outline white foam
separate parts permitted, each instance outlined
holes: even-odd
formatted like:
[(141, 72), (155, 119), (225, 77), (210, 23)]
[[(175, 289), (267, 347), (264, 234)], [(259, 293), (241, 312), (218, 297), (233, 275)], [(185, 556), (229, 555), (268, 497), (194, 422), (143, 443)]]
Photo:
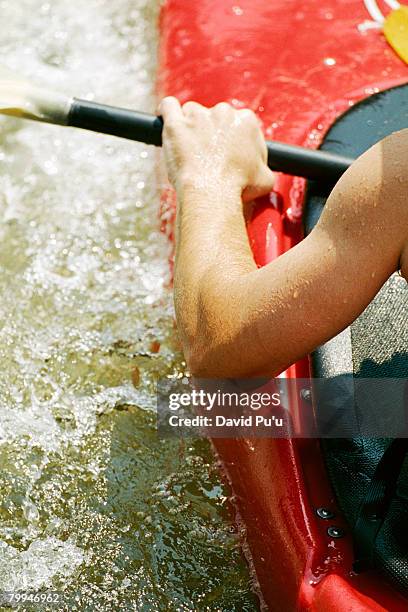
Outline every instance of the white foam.
[(27, 550), (20, 551), (0, 540), (0, 565), (2, 569), (0, 576), (0, 590), (5, 591), (35, 590), (52, 585), (52, 579), (58, 576), (70, 577), (83, 562), (85, 557), (83, 551), (69, 541), (62, 541), (52, 536), (43, 539), (39, 539), (31, 543)]

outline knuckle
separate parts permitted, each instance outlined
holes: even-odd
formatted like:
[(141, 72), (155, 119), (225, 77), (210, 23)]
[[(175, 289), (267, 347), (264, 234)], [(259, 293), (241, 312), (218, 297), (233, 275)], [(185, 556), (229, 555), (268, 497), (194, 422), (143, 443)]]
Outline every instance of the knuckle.
[(225, 102), (221, 102), (212, 107), (211, 111), (214, 115), (218, 115), (226, 117), (227, 116), (232, 116), (232, 114), (236, 112), (235, 110), (229, 103)]
[(184, 113), (194, 113), (198, 114), (204, 110), (204, 107), (198, 103), (193, 101), (187, 101), (187, 102), (183, 104), (182, 108)]
[(164, 111), (171, 109), (174, 105), (178, 104), (178, 102), (176, 98), (172, 96), (166, 96), (161, 100), (160, 104), (160, 108), (163, 112)]
[(250, 109), (243, 109), (239, 111), (237, 111), (241, 114), (241, 118), (249, 123), (255, 124), (258, 125), (258, 119), (255, 113)]
[(223, 110), (232, 110), (232, 106), (228, 103), (224, 101), (218, 103), (213, 107), (214, 109)]

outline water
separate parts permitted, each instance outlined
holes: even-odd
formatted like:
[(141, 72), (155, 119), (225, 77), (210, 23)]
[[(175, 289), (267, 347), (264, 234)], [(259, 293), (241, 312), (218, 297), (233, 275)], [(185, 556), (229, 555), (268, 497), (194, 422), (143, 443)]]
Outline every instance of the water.
[[(184, 366), (174, 337), (171, 298), (168, 288), (168, 244), (158, 230), (158, 189), (155, 178), (155, 151), (138, 144), (84, 132), (3, 117), (0, 122), (0, 399), (0, 589), (63, 589), (66, 599), (61, 610), (199, 610), (255, 610), (257, 606), (249, 587), (249, 577), (240, 553), (237, 537), (227, 519), (228, 492), (222, 485), (206, 442), (158, 441), (155, 430), (155, 381), (160, 377), (182, 375)], [(153, 112), (157, 3), (146, 0), (90, 0), (86, 3), (0, 0), (3, 27), (0, 34), (1, 61), (13, 71), (65, 93)]]

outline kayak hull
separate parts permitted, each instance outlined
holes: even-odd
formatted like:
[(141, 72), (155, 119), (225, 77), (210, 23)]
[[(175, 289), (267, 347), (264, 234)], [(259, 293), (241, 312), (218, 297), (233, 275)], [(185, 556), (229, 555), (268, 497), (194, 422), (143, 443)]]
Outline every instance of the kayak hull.
[[(203, 0), (199, 3), (187, 3), (182, 0), (167, 0), (161, 11), (158, 95), (175, 95), (183, 102), (192, 99), (208, 106), (227, 100), (236, 106), (252, 108), (261, 118), (266, 138), (316, 148), (336, 117), (355, 103), (373, 93), (408, 81), (408, 69), (386, 44), (378, 30), (360, 32), (358, 27), (367, 17), (362, 0), (328, 1), (310, 0), (306, 3), (272, 0)], [(270, 610), (356, 611), (407, 610), (407, 601), (375, 574), (352, 575), (353, 545), (336, 503), (325, 469), (319, 441), (302, 439), (263, 439), (245, 440), (215, 439), (213, 445), (232, 489), (237, 522), (242, 526), (243, 547), (254, 576), (262, 606)], [(255, 259), (259, 266), (265, 265), (297, 243), (303, 236), (302, 218), (305, 184), (303, 179), (278, 175), (275, 193), (259, 201), (247, 229)], [(344, 529), (345, 537), (334, 539), (326, 532), (330, 523), (318, 517), (315, 510), (320, 507), (330, 508), (335, 514), (335, 525)], [(291, 410), (293, 422), (301, 425), (305, 399), (293, 391)], [(283, 377), (306, 378), (310, 376), (309, 363), (306, 359), (290, 367)], [(172, 212), (168, 208), (164, 213), (168, 234), (172, 237)]]

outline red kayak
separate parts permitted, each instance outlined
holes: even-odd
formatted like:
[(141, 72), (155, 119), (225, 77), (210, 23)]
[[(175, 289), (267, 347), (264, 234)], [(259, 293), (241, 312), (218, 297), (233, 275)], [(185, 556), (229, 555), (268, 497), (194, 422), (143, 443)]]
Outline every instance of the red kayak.
[[(254, 110), (262, 120), (266, 138), (316, 148), (337, 118), (358, 102), (374, 94), (408, 82), (408, 68), (388, 45), (379, 29), (360, 29), (360, 25), (369, 18), (363, 0), (309, 0), (303, 3), (292, 0), (202, 0), (196, 3), (183, 0), (167, 0), (162, 10), (159, 81), (159, 95), (176, 95), (181, 101), (194, 100), (208, 106), (224, 101)], [(237, 522), (245, 527), (243, 547), (257, 584), (262, 608), (276, 611), (309, 610), (317, 612), (408, 610), (408, 600), (382, 574), (372, 570), (358, 574), (353, 571), (353, 541), (330, 482), (319, 441), (311, 439), (262, 439), (247, 440), (215, 439), (213, 444), (233, 490)], [(255, 259), (260, 266), (267, 264), (302, 239), (305, 184), (303, 179), (278, 174), (276, 190), (272, 195), (259, 201), (248, 229)], [(290, 410), (294, 423), (302, 421), (302, 411), (308, 408), (308, 398), (293, 392)], [(310, 360), (295, 363), (284, 374), (287, 378), (306, 378), (311, 377)], [(319, 516), (317, 509), (328, 509), (328, 515)]]

